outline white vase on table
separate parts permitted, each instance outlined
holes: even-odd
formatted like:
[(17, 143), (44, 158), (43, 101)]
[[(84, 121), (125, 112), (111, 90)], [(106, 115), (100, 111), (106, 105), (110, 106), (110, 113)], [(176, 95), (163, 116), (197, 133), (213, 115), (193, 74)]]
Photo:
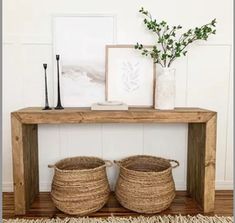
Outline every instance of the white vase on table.
[(175, 69), (173, 68), (161, 68), (158, 72), (156, 80), (155, 89), (155, 109), (168, 110), (174, 109), (175, 105)]

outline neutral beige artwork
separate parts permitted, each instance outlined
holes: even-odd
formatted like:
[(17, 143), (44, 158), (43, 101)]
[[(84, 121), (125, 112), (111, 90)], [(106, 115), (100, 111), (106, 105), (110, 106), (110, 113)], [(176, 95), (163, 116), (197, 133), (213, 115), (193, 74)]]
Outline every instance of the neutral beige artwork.
[[(77, 16), (59, 16), (54, 18), (54, 52), (61, 55), (61, 92), (62, 102), (65, 107), (90, 107), (93, 103), (105, 101), (105, 45), (112, 44), (115, 40), (115, 17), (107, 15), (79, 15)], [(93, 29), (89, 29), (92, 25)]]

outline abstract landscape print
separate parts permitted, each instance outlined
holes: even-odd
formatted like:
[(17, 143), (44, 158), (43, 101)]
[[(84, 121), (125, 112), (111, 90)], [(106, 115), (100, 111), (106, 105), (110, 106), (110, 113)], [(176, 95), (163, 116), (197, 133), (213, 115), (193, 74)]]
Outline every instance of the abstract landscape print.
[(108, 15), (80, 15), (76, 16), (57, 16), (53, 18), (54, 42), (54, 54), (61, 54), (61, 92), (62, 102), (65, 107), (90, 107), (92, 103), (105, 100), (105, 46), (108, 44), (113, 44), (115, 41), (116, 32), (115, 34), (115, 17)]

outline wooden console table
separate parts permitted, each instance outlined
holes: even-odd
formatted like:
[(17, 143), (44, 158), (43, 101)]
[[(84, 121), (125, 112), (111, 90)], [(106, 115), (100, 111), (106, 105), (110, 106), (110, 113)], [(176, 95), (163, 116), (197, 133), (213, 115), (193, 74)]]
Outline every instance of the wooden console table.
[(175, 110), (163, 111), (146, 108), (142, 109), (138, 108), (132, 108), (127, 111), (92, 111), (87, 108), (70, 108), (62, 110), (54, 110), (44, 111), (39, 108), (25, 108), (11, 113), (12, 131), (13, 166), (15, 215), (24, 215), (34, 200), (39, 191), (38, 145), (38, 124), (61, 124), (98, 123), (188, 123), (188, 152), (187, 175), (187, 191), (198, 203), (203, 209), (204, 213), (213, 212), (214, 208), (215, 190), (215, 165), (216, 143), (216, 112), (197, 108), (176, 108)]

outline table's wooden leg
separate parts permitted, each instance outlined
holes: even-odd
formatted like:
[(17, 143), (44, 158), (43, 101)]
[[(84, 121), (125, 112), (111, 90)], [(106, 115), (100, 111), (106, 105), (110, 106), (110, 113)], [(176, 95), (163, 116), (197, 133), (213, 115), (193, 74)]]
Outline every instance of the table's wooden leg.
[(187, 180), (187, 190), (190, 195), (196, 200), (203, 209), (204, 213), (212, 212), (214, 211), (215, 189), (215, 170), (216, 148), (216, 115), (209, 120), (205, 123), (189, 123), (188, 130), (188, 157)]
[(39, 192), (39, 182), (38, 159), (38, 142), (37, 125), (26, 125), (21, 123), (19, 118), (14, 114), (11, 115), (12, 131), (12, 145), (13, 167), (14, 189), (14, 193), (15, 215), (24, 215), (29, 208), (35, 197)]

